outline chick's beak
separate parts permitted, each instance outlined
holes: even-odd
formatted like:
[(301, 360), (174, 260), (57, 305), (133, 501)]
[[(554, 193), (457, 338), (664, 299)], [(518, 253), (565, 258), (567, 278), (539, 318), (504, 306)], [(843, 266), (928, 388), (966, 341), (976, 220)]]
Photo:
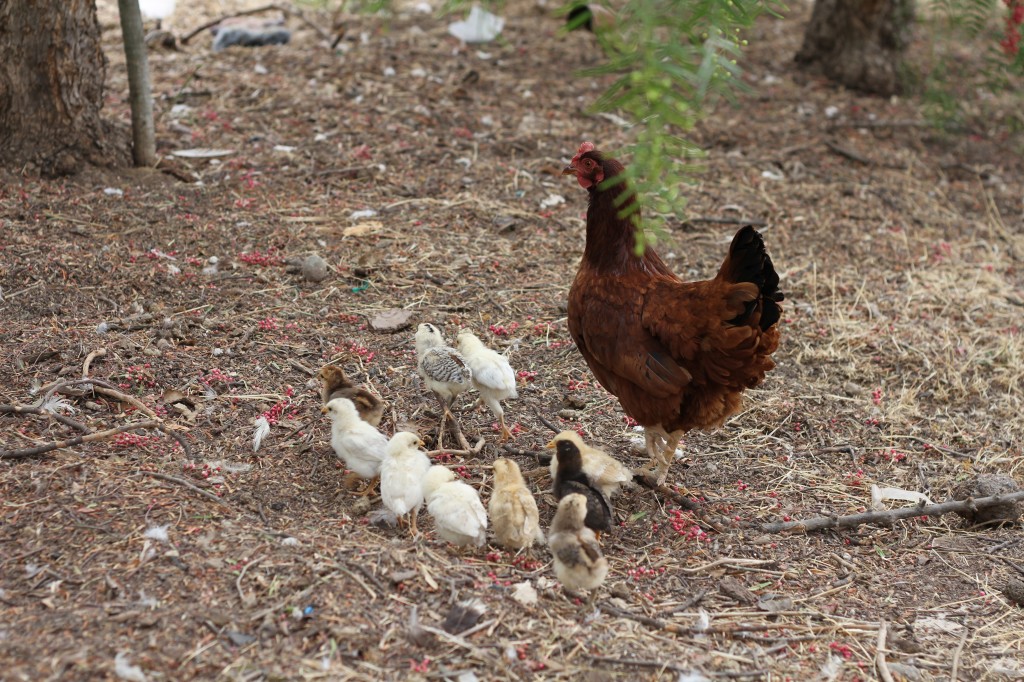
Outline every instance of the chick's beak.
[(562, 175), (578, 175), (578, 170), (575, 165), (571, 164), (563, 168)]
[(324, 405), (321, 409), (321, 413), (325, 415), (328, 414), (328, 408), (325, 406)]
[(426, 446), (425, 442), (421, 439), (417, 441), (419, 447), (426, 447)]
[(555, 440), (551, 440), (545, 447), (545, 448), (550, 449), (554, 449), (556, 446), (556, 442)]

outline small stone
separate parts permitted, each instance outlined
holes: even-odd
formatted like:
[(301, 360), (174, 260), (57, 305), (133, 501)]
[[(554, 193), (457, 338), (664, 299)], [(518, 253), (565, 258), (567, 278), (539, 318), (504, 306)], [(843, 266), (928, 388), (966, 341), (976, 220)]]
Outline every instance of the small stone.
[(316, 282), (323, 281), (328, 275), (328, 266), (325, 260), (317, 254), (311, 254), (303, 261), (301, 271), (303, 276), (307, 281)]
[[(1008, 476), (1000, 474), (980, 474), (972, 480), (966, 482), (956, 490), (954, 496), (958, 499), (974, 498), (975, 499), (1018, 492), (1021, 488), (1014, 479)], [(1015, 523), (1019, 520), (1024, 509), (1024, 503), (1009, 501), (976, 510), (968, 510), (958, 513), (961, 517), (974, 524), (986, 524)]]
[(160, 350), (151, 347), (147, 347), (142, 351), (144, 355), (151, 357), (159, 357), (161, 354)]
[(1024, 606), (1024, 580), (1012, 576), (1002, 590), (1009, 601), (1018, 606)]
[(157, 340), (156, 345), (158, 349), (163, 350), (167, 350), (172, 348), (173, 344), (165, 338), (161, 338)]
[(370, 320), (370, 326), (377, 331), (397, 331), (410, 326), (414, 312), (402, 309), (388, 309), (378, 314)]

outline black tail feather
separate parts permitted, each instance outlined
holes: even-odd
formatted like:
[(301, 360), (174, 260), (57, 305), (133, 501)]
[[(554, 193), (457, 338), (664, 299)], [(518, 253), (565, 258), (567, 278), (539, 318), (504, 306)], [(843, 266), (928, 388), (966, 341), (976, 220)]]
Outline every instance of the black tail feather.
[(764, 331), (779, 321), (781, 313), (781, 309), (778, 303), (784, 300), (784, 294), (778, 289), (779, 277), (767, 252), (762, 235), (750, 224), (740, 229), (735, 236), (729, 250), (729, 256), (723, 269), (728, 268), (725, 272), (719, 273), (732, 282), (750, 282), (756, 284), (761, 294), (760, 299), (749, 303), (746, 311), (730, 322), (741, 325), (751, 315), (759, 302), (762, 307), (759, 325)]

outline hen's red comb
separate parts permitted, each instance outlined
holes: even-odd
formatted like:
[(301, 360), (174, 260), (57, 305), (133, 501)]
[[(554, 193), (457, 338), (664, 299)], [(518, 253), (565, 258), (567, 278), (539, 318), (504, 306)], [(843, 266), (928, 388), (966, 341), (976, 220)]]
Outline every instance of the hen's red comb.
[(575, 165), (583, 154), (596, 150), (595, 144), (589, 141), (585, 141), (581, 143), (581, 144), (576, 154), (572, 159), (572, 164)]

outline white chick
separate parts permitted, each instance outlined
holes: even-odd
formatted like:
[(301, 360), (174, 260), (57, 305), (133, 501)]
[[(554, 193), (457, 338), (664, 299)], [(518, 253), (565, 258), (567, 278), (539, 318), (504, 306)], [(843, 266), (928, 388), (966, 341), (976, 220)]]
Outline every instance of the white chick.
[(437, 533), (441, 538), (460, 547), (468, 545), (483, 546), (486, 539), (487, 515), (476, 489), (457, 479), (452, 471), (442, 465), (434, 465), (428, 470), (423, 482), (423, 493), (427, 508), (434, 520)]
[(424, 502), (423, 491), (423, 480), (431, 464), (429, 457), (419, 447), (424, 444), (414, 432), (397, 432), (388, 443), (380, 470), (381, 483), (380, 488), (383, 505), (397, 516), (400, 522), (406, 515), (410, 515), (410, 530), (413, 535), (417, 534), (417, 519), (418, 513)]
[[(585, 444), (577, 432), (571, 430), (560, 432), (547, 446), (554, 449), (559, 441), (570, 441), (578, 448), (582, 456), (583, 464), (582, 470), (593, 486), (609, 499), (620, 491), (621, 487), (632, 487), (634, 475), (628, 467), (603, 451)], [(557, 448), (552, 457), (549, 468), (552, 480), (556, 480), (556, 473), (558, 466)]]
[(539, 511), (534, 497), (527, 487), (517, 463), (504, 457), (493, 461), (494, 479), (493, 491), (488, 506), (488, 510), (498, 544), (510, 550), (521, 550), (545, 539), (539, 523)]
[(605, 580), (609, 568), (607, 560), (603, 555), (594, 532), (583, 524), (587, 513), (587, 499), (581, 494), (570, 494), (561, 499), (551, 524), (549, 536), (549, 548), (553, 556), (555, 573), (564, 588), (571, 592), (582, 590), (596, 590)]
[[(332, 421), (331, 438), (331, 445), (337, 457), (341, 458), (356, 477), (364, 479), (374, 479), (378, 476), (389, 440), (374, 427), (361, 419), (354, 403), (347, 398), (336, 398), (327, 403), (321, 410)], [(372, 481), (360, 494), (367, 495), (373, 488)]]
[(504, 414), (500, 401), (518, 397), (516, 387), (516, 376), (506, 357), (488, 348), (469, 329), (464, 329), (459, 332), (457, 339), (458, 349), (467, 361), (472, 372), (472, 384), (479, 391), (481, 400), (499, 420), (501, 429), (501, 442), (508, 440), (512, 435), (505, 423)]
[(457, 396), (472, 387), (472, 371), (465, 358), (456, 350), (446, 345), (441, 332), (433, 325), (425, 323), (419, 325), (415, 338), (419, 372), (426, 386), (435, 394), (442, 409), (442, 416), (438, 439), (438, 448), (443, 447), (443, 436), (446, 419), (450, 417), (461, 438), (461, 431), (455, 418), (451, 413), (450, 408)]

